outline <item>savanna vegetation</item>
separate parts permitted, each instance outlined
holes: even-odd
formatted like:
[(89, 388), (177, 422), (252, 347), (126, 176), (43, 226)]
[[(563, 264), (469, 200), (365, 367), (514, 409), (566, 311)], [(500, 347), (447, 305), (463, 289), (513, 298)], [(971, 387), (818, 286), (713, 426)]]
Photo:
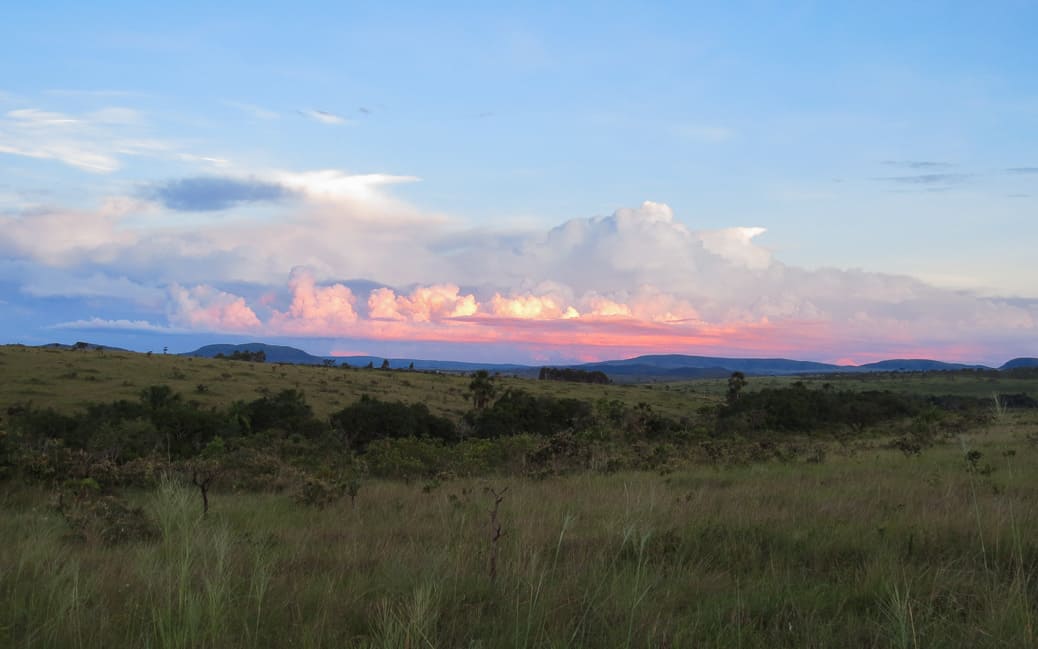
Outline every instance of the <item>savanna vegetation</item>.
[(208, 360), (80, 349), (0, 348), (0, 512), (0, 647), (731, 647), (1034, 647), (1038, 609), (1038, 481), (1038, 376), (993, 373), (857, 377), (748, 378), (635, 386), (430, 374), (401, 370), (267, 365), (260, 359)]

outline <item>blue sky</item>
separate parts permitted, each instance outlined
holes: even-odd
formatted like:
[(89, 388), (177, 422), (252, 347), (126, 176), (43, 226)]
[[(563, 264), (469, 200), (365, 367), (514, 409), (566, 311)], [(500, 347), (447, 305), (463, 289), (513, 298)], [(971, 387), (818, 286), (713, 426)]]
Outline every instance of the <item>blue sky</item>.
[(210, 339), (284, 338), (321, 353), (340, 350), (532, 360), (602, 357), (642, 351), (780, 353), (837, 361), (914, 352), (993, 362), (1012, 355), (1036, 355), (1038, 202), (1038, 52), (1032, 36), (1038, 9), (1033, 3), (791, 4), (495, 6), (469, 4), (407, 5), (178, 3), (174, 6), (103, 3), (7, 7), (0, 37), (0, 296), (7, 313), (0, 334), (5, 343), (87, 339), (142, 348), (167, 339), (174, 349)]

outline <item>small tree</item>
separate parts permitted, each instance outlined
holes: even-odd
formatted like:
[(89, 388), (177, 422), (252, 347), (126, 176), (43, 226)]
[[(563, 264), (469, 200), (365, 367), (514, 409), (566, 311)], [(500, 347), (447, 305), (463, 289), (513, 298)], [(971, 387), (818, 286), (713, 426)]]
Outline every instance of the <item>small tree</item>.
[(188, 462), (187, 470), (190, 474), (192, 484), (198, 488), (201, 496), (203, 507), (203, 516), (208, 515), (209, 503), (208, 495), (211, 484), (218, 476), (222, 467), (222, 460), (226, 454), (226, 447), (221, 437), (217, 436), (212, 439), (199, 455)]
[(726, 396), (726, 400), (729, 405), (733, 404), (739, 399), (742, 389), (746, 386), (747, 382), (745, 375), (740, 370), (732, 373), (728, 380)]
[(390, 369), (390, 363), (388, 359), (384, 359), (379, 369), (386, 370)]
[(473, 378), (469, 385), (470, 393), (473, 401), (473, 405), (476, 410), (481, 410), (487, 407), (496, 393), (496, 387), (493, 382), (493, 378), (489, 374), (487, 370), (478, 370), (473, 374)]

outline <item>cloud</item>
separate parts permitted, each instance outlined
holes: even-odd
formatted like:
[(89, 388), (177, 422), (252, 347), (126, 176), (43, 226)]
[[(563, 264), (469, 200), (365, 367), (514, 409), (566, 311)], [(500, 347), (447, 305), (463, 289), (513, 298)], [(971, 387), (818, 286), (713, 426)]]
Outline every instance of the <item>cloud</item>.
[(223, 101), (224, 104), (242, 111), (256, 119), (265, 120), (275, 120), (280, 118), (280, 114), (274, 111), (252, 104), (242, 102), (228, 101)]
[(931, 186), (936, 185), (959, 184), (963, 183), (973, 178), (974, 174), (956, 173), (931, 173), (925, 174), (902, 176), (877, 177), (876, 180), (884, 181), (902, 184), (921, 185)]
[(273, 329), (282, 334), (307, 335), (321, 335), (327, 332), (342, 332), (358, 318), (354, 306), (356, 299), (349, 287), (338, 283), (331, 286), (318, 287), (312, 272), (304, 268), (294, 268), (288, 282), (292, 295), (292, 301), (286, 312), (275, 311), (270, 323)]
[(160, 288), (146, 285), (129, 279), (125, 276), (113, 276), (97, 271), (84, 275), (69, 273), (57, 269), (35, 268), (20, 287), (23, 293), (36, 297), (56, 297), (71, 298), (82, 297), (95, 298), (99, 297), (129, 300), (140, 304), (153, 305), (162, 305), (166, 294)]
[(80, 115), (72, 115), (35, 108), (23, 108), (9, 111), (0, 118), (0, 153), (40, 159), (54, 160), (90, 173), (109, 174), (121, 168), (123, 158), (137, 156), (172, 159), (185, 155), (175, 143), (147, 137), (143, 116), (136, 110), (124, 107), (112, 106)]
[(299, 113), (313, 120), (326, 125), (341, 125), (349, 123), (347, 119), (339, 115), (321, 110), (311, 109), (300, 109)]
[(1011, 174), (1018, 174), (1022, 175), (1027, 174), (1038, 174), (1038, 167), (1028, 167), (1016, 167), (1008, 168), (1004, 171)]
[(473, 294), (460, 295), (460, 288), (454, 285), (445, 284), (416, 288), (408, 295), (398, 295), (390, 288), (379, 288), (371, 291), (367, 302), (370, 319), (409, 320), (417, 322), (429, 322), (475, 315), (479, 307)]
[(950, 168), (956, 166), (954, 163), (935, 161), (907, 160), (882, 160), (881, 164), (889, 166), (899, 167), (913, 169), (933, 169)]
[(771, 253), (753, 244), (753, 239), (765, 233), (767, 228), (757, 227), (735, 227), (720, 230), (704, 231), (697, 234), (705, 249), (724, 258), (729, 261), (751, 268), (766, 268), (771, 262)]
[(340, 170), (329, 169), (304, 172), (276, 172), (271, 175), (273, 181), (291, 190), (303, 193), (312, 199), (324, 201), (357, 200), (370, 204), (375, 202), (388, 203), (387, 198), (381, 191), (384, 186), (421, 181), (418, 177), (383, 174), (349, 174)]
[(144, 192), (146, 196), (162, 203), (166, 208), (179, 211), (215, 211), (224, 210), (245, 203), (268, 202), (277, 202), (291, 195), (290, 191), (281, 185), (252, 178), (244, 179), (225, 177), (204, 176), (174, 180), (151, 188)]
[(124, 198), (110, 198), (95, 210), (62, 210), (44, 209), (27, 211), (11, 216), (0, 216), (0, 251), (12, 259), (26, 258), (38, 261), (50, 266), (66, 267), (86, 262), (107, 263), (122, 255), (138, 241), (138, 234), (120, 226), (121, 221), (140, 208), (140, 202)]
[(114, 330), (143, 331), (161, 333), (186, 333), (191, 330), (155, 324), (145, 320), (113, 319), (106, 319), (95, 317), (90, 318), (63, 322), (49, 326), (53, 329), (94, 330)]
[(168, 318), (171, 324), (186, 329), (219, 332), (240, 332), (258, 328), (260, 323), (254, 311), (246, 305), (244, 298), (204, 285), (186, 288), (174, 283), (169, 289), (170, 300)]
[[(424, 212), (391, 197), (387, 189), (410, 178), (377, 174), (351, 175), (338, 170), (258, 173), (254, 181), (274, 184), (299, 197), (265, 220), (221, 219), (179, 227), (163, 205), (119, 198), (90, 211), (43, 211), (0, 218), (0, 254), (16, 263), (58, 269), (107, 291), (161, 288), (166, 296), (166, 325), (180, 329), (282, 337), (487, 345), (502, 350), (522, 347), (531, 356), (540, 349), (606, 356), (635, 352), (833, 354), (832, 359), (881, 349), (896, 352), (924, 349), (963, 353), (962, 340), (972, 341), (971, 353), (994, 356), (995, 350), (1027, 348), (1038, 334), (1038, 306), (942, 290), (908, 277), (833, 268), (809, 269), (786, 265), (761, 243), (762, 227), (698, 229), (663, 203), (647, 202), (606, 215), (571, 219), (547, 230), (474, 229), (443, 215)], [(56, 281), (33, 283), (22, 273), (14, 280), (29, 291), (57, 291)]]

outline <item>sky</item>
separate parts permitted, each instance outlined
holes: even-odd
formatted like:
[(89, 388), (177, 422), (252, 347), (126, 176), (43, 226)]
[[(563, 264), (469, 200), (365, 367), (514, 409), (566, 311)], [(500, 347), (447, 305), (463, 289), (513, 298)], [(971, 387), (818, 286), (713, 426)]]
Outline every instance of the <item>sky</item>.
[(189, 351), (206, 343), (259, 341), (293, 345), (314, 353), (542, 364), (599, 360), (657, 353), (793, 358), (844, 363), (919, 357), (992, 364), (1038, 353), (1038, 9), (1035, 3), (551, 3), (123, 3), (19, 3), (6, 7), (0, 33), (0, 343), (88, 342), (137, 350)]

